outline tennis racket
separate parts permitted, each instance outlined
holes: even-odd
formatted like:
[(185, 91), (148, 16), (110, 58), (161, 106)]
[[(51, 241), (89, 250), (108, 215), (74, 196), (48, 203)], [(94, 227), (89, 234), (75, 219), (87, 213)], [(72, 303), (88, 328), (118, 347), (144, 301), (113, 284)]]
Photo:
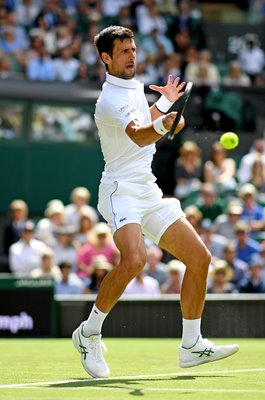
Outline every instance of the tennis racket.
[(174, 121), (168, 136), (168, 138), (172, 140), (173, 139), (175, 135), (174, 132), (185, 110), (192, 88), (193, 84), (192, 82), (188, 82), (186, 85), (185, 90), (183, 95), (180, 99), (179, 108), (178, 106), (177, 114)]

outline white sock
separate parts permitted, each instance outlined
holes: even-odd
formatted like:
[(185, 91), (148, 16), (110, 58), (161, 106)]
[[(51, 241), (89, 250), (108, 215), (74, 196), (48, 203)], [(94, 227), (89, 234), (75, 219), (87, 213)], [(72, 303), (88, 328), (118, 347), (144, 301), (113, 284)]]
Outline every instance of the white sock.
[(101, 332), (102, 326), (105, 319), (108, 314), (109, 313), (104, 313), (99, 310), (96, 306), (95, 303), (87, 320), (83, 326), (83, 330), (82, 331), (85, 336), (89, 336), (102, 333)]
[(186, 348), (190, 348), (194, 346), (197, 341), (198, 338), (201, 334), (201, 318), (197, 319), (189, 320), (183, 318), (182, 323), (183, 323), (183, 327), (182, 340), (181, 346)]

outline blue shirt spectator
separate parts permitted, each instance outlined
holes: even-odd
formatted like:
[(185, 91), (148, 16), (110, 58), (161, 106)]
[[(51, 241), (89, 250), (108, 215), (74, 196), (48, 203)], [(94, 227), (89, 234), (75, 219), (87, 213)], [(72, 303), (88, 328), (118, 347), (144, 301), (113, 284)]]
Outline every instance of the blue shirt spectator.
[(54, 81), (56, 78), (56, 72), (54, 63), (48, 55), (44, 47), (43, 47), (39, 49), (39, 56), (30, 60), (27, 65), (26, 72), (28, 79), (32, 80), (49, 81)]
[(61, 271), (62, 277), (57, 279), (55, 283), (55, 294), (63, 294), (70, 295), (83, 294), (85, 289), (84, 284), (80, 278), (74, 273), (72, 271), (72, 267), (70, 263), (66, 262), (59, 263), (59, 267)]
[(241, 220), (235, 225), (236, 241), (236, 250), (237, 258), (247, 263), (249, 263), (250, 259), (253, 254), (255, 254), (259, 253), (260, 249), (260, 244), (254, 240), (249, 237), (249, 227), (247, 223), (245, 221)]

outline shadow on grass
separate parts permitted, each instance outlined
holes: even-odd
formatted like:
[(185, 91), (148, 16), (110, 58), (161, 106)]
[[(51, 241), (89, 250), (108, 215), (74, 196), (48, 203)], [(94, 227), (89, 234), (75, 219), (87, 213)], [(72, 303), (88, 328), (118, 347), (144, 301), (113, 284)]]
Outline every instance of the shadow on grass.
[[(226, 379), (229, 376), (221, 375), (223, 376), (205, 375), (198, 375), (181, 376), (176, 374), (176, 377), (165, 377), (161, 378), (157, 377), (128, 378), (119, 378), (97, 379), (81, 379), (76, 381), (61, 383), (56, 383), (48, 385), (47, 387), (52, 388), (79, 388), (90, 387), (106, 389), (118, 389), (128, 391), (130, 395), (135, 396), (143, 396), (145, 388), (143, 384), (145, 383), (158, 382), (160, 381), (167, 382), (170, 388), (170, 383), (181, 381), (193, 381), (197, 379), (201, 379), (222, 378)], [(137, 386), (135, 388), (132, 386)]]

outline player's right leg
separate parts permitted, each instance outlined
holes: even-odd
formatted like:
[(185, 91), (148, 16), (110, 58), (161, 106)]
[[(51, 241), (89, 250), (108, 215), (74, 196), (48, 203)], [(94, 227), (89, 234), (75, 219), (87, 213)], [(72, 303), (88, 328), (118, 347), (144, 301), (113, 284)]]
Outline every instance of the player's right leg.
[(87, 321), (83, 322), (73, 333), (72, 338), (74, 345), (81, 355), (81, 361), (84, 368), (88, 374), (94, 377), (107, 377), (111, 374), (109, 368), (103, 356), (102, 351), (103, 344), (101, 340), (101, 329), (105, 318), (116, 303), (128, 284), (143, 268), (146, 262), (146, 250), (140, 225), (135, 223), (131, 223), (122, 227), (115, 232), (114, 237), (115, 242), (121, 254), (120, 264), (107, 275), (101, 284), (99, 292), (94, 306)]

